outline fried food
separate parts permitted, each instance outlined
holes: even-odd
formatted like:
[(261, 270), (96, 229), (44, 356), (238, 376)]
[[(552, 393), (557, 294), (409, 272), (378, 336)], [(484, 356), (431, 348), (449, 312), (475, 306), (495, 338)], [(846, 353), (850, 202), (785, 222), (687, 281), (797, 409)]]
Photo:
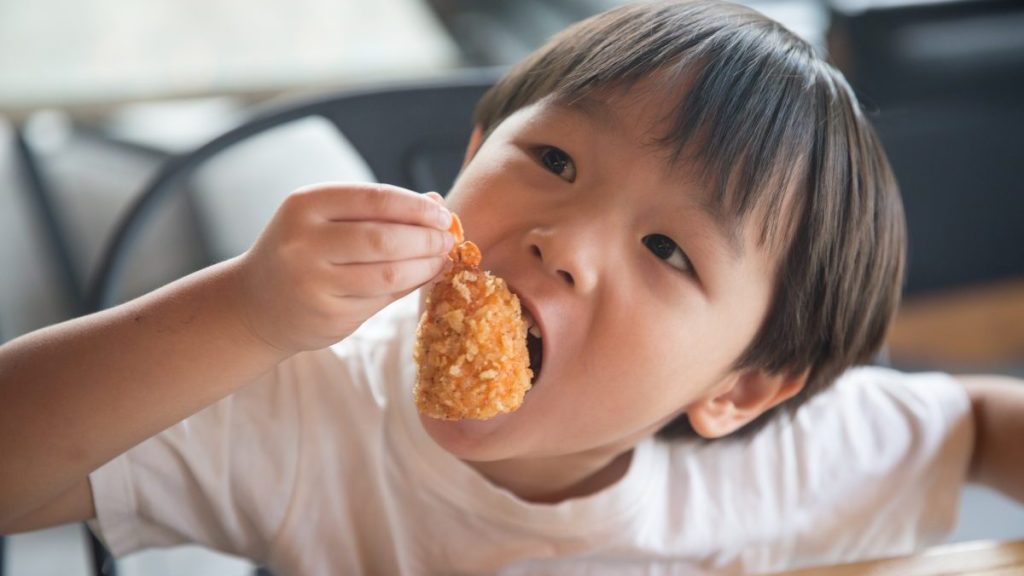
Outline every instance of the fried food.
[(414, 357), (418, 366), (418, 377), (414, 393), (418, 410), (424, 415), (442, 420), (486, 419), (518, 409), (531, 385), (532, 373), (526, 342), (527, 331), (518, 297), (509, 291), (505, 281), (479, 268), (482, 255), (475, 243), (464, 240), (461, 224), (455, 215), (451, 230), (457, 242), (449, 255), (453, 264), (431, 291), (418, 327)]

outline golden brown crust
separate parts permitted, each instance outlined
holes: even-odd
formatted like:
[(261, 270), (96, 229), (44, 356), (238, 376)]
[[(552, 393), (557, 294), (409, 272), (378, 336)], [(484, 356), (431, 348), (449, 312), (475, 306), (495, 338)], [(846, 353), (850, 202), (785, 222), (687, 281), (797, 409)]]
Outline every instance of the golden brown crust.
[[(414, 354), (418, 369), (415, 397), (419, 411), (428, 416), (445, 420), (486, 419), (518, 408), (531, 385), (532, 376), (526, 344), (526, 329), (518, 297), (510, 292), (504, 280), (479, 269), (481, 253), (474, 243), (466, 241), (458, 243), (451, 253), (453, 264), (428, 297), (425, 311), (419, 323)], [(462, 235), (461, 225), (455, 217), (452, 233), (460, 240)]]

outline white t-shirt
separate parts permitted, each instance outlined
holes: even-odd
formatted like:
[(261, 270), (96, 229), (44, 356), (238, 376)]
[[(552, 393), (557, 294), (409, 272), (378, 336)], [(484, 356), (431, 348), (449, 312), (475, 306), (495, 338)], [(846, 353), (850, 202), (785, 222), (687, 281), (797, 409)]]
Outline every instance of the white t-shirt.
[(906, 553), (937, 542), (952, 528), (974, 438), (968, 399), (959, 384), (943, 373), (909, 375), (881, 368), (856, 368), (799, 410), (794, 419), (776, 419), (750, 441), (712, 442), (647, 440), (637, 445), (628, 472), (620, 481), (596, 494), (555, 504), (530, 504), (495, 486), (434, 443), (420, 426), (411, 397), (416, 294), (382, 311), (347, 340), (329, 349), (294, 356), (262, 379), (123, 454), (90, 475), (101, 536), (118, 556), (143, 548), (192, 542), (251, 558), (282, 574), (653, 574), (748, 573)]

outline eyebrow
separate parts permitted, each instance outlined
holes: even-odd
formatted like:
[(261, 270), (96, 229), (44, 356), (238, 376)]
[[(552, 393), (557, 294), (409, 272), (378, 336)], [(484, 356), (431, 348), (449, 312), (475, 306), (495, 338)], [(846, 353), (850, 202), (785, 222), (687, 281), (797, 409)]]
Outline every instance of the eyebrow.
[(738, 260), (744, 255), (745, 251), (740, 233), (741, 227), (737, 223), (735, 218), (729, 216), (722, 207), (717, 207), (709, 204), (706, 200), (702, 198), (695, 202), (701, 213), (705, 215), (712, 224), (719, 237), (724, 239), (733, 260)]
[(565, 100), (556, 100), (555, 104), (574, 112), (580, 113), (588, 119), (604, 128), (610, 129), (614, 129), (618, 127), (619, 117), (615, 110), (605, 101), (588, 94), (569, 101)]

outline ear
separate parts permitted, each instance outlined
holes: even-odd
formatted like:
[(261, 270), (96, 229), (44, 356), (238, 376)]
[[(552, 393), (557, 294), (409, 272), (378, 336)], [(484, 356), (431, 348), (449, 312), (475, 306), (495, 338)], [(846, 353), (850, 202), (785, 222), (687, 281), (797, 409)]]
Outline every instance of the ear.
[(697, 433), (706, 438), (718, 438), (732, 433), (755, 419), (766, 411), (797, 394), (805, 386), (809, 371), (792, 374), (788, 373), (770, 374), (762, 370), (750, 369), (731, 375), (726, 381), (707, 397), (689, 406), (687, 412), (692, 427)]
[(470, 140), (466, 150), (463, 163), (462, 168), (466, 167), (474, 156), (482, 144), (484, 139), (484, 133), (482, 127), (479, 125), (475, 125), (470, 137)]

